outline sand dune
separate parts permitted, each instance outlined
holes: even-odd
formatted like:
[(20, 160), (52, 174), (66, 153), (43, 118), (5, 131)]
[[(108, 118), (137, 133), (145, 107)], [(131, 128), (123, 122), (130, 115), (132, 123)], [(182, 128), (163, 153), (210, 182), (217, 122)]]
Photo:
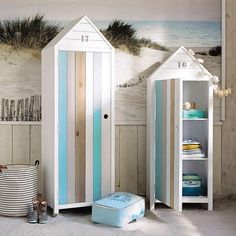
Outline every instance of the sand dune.
[[(115, 59), (115, 77), (116, 91), (115, 93), (116, 123), (123, 124), (135, 124), (139, 123), (144, 124), (146, 123), (146, 81), (150, 75), (173, 51), (161, 51), (144, 48), (142, 51), (140, 56), (134, 56), (119, 50), (116, 50)], [(40, 52), (33, 50), (26, 50), (14, 51), (9, 45), (0, 45), (0, 72), (0, 97), (15, 98), (22, 98), (31, 95), (41, 94), (41, 67)], [(201, 58), (205, 60), (204, 66), (214, 75), (220, 75), (221, 65), (220, 57), (216, 57), (196, 55), (197, 58)], [(215, 115), (215, 121), (219, 120), (220, 116), (220, 99), (214, 99)]]

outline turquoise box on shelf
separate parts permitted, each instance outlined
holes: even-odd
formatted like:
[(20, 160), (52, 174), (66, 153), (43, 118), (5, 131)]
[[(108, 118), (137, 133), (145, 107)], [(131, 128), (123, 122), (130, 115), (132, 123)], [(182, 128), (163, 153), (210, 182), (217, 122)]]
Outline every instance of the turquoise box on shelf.
[(206, 118), (205, 111), (202, 109), (190, 109), (188, 110), (183, 110), (183, 118), (186, 119), (193, 119), (202, 118)]

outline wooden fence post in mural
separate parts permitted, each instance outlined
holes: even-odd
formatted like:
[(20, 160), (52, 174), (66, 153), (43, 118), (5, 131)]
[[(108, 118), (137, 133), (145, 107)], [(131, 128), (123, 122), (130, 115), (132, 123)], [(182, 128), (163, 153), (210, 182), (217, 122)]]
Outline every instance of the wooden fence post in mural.
[(13, 100), (14, 99), (1, 98), (0, 119), (2, 121), (41, 121), (41, 96), (37, 95), (35, 95), (28, 98)]
[(15, 116), (15, 101), (14, 100), (10, 100), (10, 107), (9, 120), (12, 121), (14, 120)]
[(7, 122), (9, 119), (9, 101), (7, 98), (5, 101), (5, 109), (6, 107), (5, 111), (6, 113), (5, 114)]
[(25, 121), (29, 121), (29, 100), (27, 97), (25, 100), (25, 117), (24, 115)]
[(4, 107), (5, 109), (4, 103), (5, 105), (5, 100), (3, 97), (1, 100), (1, 120), (4, 121), (5, 117), (5, 112)]

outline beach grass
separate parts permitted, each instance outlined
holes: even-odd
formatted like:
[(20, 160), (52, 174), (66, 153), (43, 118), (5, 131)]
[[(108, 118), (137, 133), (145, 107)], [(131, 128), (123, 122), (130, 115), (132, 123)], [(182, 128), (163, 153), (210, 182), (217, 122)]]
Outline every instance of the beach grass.
[(102, 29), (101, 31), (108, 40), (113, 46), (114, 47), (120, 49), (129, 53), (136, 56), (140, 55), (141, 50), (144, 46), (145, 47), (151, 48), (157, 50), (168, 51), (167, 47), (162, 46), (157, 43), (152, 41), (152, 40), (144, 38), (138, 38), (136, 29), (130, 24), (125, 22), (121, 20), (114, 20), (106, 29)]
[[(20, 19), (20, 18), (6, 20), (0, 21), (0, 43), (10, 45), (15, 49), (37, 49), (41, 50), (43, 48), (59, 33), (62, 28), (59, 24), (54, 24), (44, 19), (43, 15), (37, 14), (34, 16)], [(142, 47), (145, 47), (157, 50), (168, 51), (167, 48), (147, 38), (141, 38), (137, 37), (137, 31), (132, 25), (121, 20), (115, 20), (111, 22), (107, 28), (101, 31), (108, 40), (114, 47), (131, 54), (136, 56), (140, 55)]]
[(196, 52), (196, 54), (206, 56), (208, 55), (213, 56), (220, 56), (221, 54), (221, 46), (215, 46), (217, 47), (213, 47), (205, 51), (200, 51)]
[(217, 46), (212, 48), (209, 50), (209, 55), (213, 56), (217, 56), (221, 55), (221, 46)]
[(18, 49), (26, 48), (35, 49), (41, 49), (49, 43), (61, 29), (59, 25), (51, 23), (44, 19), (42, 15), (37, 14), (34, 16), (21, 19), (20, 18), (8, 20), (4, 20), (0, 22), (0, 43), (11, 45), (13, 48)]

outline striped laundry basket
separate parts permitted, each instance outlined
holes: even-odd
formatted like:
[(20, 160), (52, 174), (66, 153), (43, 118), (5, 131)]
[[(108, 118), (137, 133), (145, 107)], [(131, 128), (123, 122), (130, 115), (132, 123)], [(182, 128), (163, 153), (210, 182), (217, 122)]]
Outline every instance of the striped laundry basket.
[(32, 209), (32, 200), (37, 198), (37, 167), (39, 162), (37, 160), (35, 165), (6, 165), (7, 169), (2, 169), (2, 172), (0, 172), (0, 215), (7, 216), (26, 216)]

